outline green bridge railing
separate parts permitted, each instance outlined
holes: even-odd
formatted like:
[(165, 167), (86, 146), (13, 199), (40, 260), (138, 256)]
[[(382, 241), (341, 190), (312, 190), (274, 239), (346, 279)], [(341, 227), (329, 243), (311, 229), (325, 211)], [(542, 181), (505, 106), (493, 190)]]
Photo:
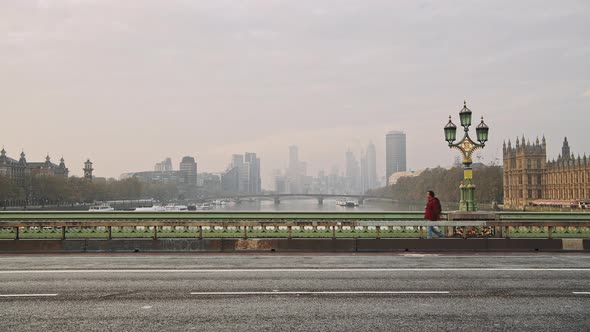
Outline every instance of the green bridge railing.
[(451, 212), (443, 214), (443, 220), (435, 222), (424, 221), (422, 212), (393, 212), (322, 212), (180, 212), (152, 213), (119, 212), (0, 212), (0, 239), (52, 239), (63, 240), (73, 238), (102, 239), (133, 238), (327, 238), (424, 238), (426, 227), (433, 225), (443, 229), (448, 237), (466, 238), (472, 237), (535, 238), (590, 238), (590, 213), (559, 212), (551, 213), (523, 212)]

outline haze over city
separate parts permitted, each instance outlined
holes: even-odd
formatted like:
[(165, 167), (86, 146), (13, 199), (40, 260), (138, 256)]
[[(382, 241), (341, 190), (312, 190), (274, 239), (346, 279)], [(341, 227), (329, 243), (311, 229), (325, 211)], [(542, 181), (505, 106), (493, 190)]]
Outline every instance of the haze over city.
[(588, 151), (586, 125), (590, 106), (590, 45), (588, 41), (590, 3), (586, 1), (458, 1), (453, 3), (436, 1), (197, 1), (36, 1), (4, 0), (0, 14), (0, 107), (4, 122), (0, 143), (14, 157), (24, 150), (29, 159), (42, 160), (48, 152), (55, 162), (63, 155), (73, 175), (82, 175), (82, 163), (89, 157), (95, 164), (96, 176), (117, 177), (122, 173), (147, 169), (168, 156), (177, 164), (183, 155), (195, 156), (200, 171), (223, 172), (234, 153), (255, 152), (261, 159), (263, 188), (273, 189), (272, 170), (287, 168), (289, 145), (299, 145), (300, 159), (308, 162), (309, 175), (337, 166), (343, 171), (346, 148), (358, 155), (370, 140), (376, 145), (378, 174), (384, 176), (385, 133), (400, 129), (406, 133), (408, 169), (450, 165), (456, 155), (445, 146), (442, 129), (451, 114), (455, 123), (465, 98), (476, 120), (483, 115), (490, 128), (490, 141), (481, 154), (484, 162), (502, 158), (502, 141), (524, 135), (530, 140), (545, 134), (549, 158), (556, 158), (565, 135), (576, 152)]

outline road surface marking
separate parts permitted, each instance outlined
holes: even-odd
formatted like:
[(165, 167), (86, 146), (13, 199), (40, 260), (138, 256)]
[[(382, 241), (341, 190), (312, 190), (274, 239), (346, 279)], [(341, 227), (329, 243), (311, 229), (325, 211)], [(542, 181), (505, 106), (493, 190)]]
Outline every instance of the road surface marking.
[(590, 292), (572, 292), (573, 294), (582, 295), (590, 295)]
[(68, 273), (245, 273), (268, 272), (370, 272), (476, 272), (480, 271), (485, 272), (504, 272), (508, 271), (523, 272), (590, 272), (590, 268), (336, 268), (330, 269), (322, 268), (318, 269), (308, 268), (297, 268), (291, 269), (279, 268), (275, 269), (271, 268), (262, 268), (260, 269), (98, 269), (76, 270), (10, 270), (0, 271), (0, 274), (37, 274)]
[(53, 297), (59, 295), (57, 294), (0, 294), (0, 297)]
[(190, 295), (371, 295), (406, 294), (449, 294), (449, 291), (266, 291), (268, 292), (262, 291), (258, 292), (191, 292)]

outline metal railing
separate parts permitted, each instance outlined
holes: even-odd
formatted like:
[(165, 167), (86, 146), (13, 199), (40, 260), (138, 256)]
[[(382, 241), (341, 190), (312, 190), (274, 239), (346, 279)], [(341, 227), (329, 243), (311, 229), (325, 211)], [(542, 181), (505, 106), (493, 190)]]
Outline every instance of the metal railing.
[(383, 212), (345, 213), (287, 212), (283, 213), (247, 212), (234, 213), (216, 212), (182, 213), (145, 213), (123, 212), (102, 213), (72, 212), (0, 212), (0, 239), (71, 239), (75, 238), (98, 239), (139, 238), (278, 238), (424, 238), (427, 226), (436, 226), (442, 229), (448, 237), (467, 238), (471, 237), (498, 238), (560, 238), (565, 237), (590, 238), (590, 213), (559, 213), (495, 212), (471, 213), (454, 212), (442, 215), (445, 220), (436, 222), (424, 221), (422, 212)]

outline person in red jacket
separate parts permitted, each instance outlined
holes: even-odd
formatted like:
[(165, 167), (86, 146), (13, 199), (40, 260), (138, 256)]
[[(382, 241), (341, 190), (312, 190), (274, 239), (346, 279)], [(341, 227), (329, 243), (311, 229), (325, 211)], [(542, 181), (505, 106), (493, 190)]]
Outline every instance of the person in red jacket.
[[(435, 197), (435, 193), (432, 191), (427, 191), (427, 200), (428, 198), (427, 204), (425, 208), (425, 212), (424, 219), (430, 221), (436, 221), (440, 220), (440, 215), (442, 211), (441, 205), (439, 199)], [(444, 237), (443, 233), (437, 230), (435, 226), (428, 226), (427, 231), (427, 235), (428, 239), (432, 239), (432, 233), (435, 233), (439, 237)]]

